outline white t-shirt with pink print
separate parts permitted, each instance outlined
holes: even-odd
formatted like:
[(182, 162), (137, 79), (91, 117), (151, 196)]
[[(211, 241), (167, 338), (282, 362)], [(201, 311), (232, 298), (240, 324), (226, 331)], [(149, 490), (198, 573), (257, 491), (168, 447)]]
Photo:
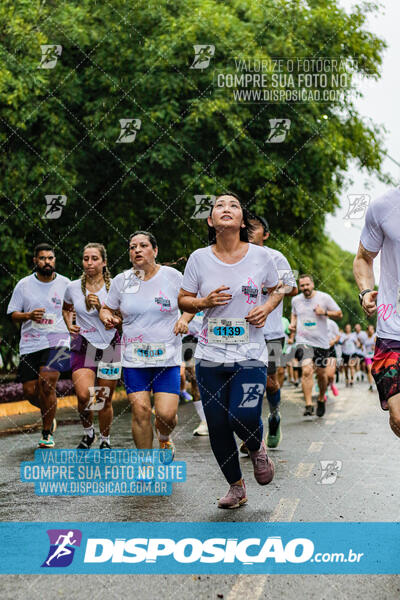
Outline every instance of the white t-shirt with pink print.
[[(262, 293), (262, 287), (272, 288), (278, 284), (278, 272), (271, 254), (262, 247), (253, 244), (249, 244), (247, 253), (242, 259), (231, 265), (218, 259), (210, 246), (196, 250), (190, 256), (185, 269), (182, 287), (186, 291), (197, 294), (201, 297), (205, 297), (212, 291), (223, 285), (230, 286), (226, 293), (231, 294), (232, 298), (226, 305), (205, 309), (202, 327), (198, 337), (198, 343), (195, 353), (196, 358), (218, 363), (231, 363), (237, 361), (257, 360), (266, 363), (268, 359), (267, 347), (265, 343), (263, 329), (248, 324), (248, 335), (243, 343), (218, 343), (218, 336), (222, 336), (225, 329), (241, 330), (238, 326), (224, 328), (224, 322), (244, 321), (251, 309), (265, 303), (267, 299)], [(214, 339), (210, 340), (210, 331), (215, 332)], [(215, 326), (208, 326), (216, 320)], [(243, 324), (242, 329), (247, 327)]]
[(26, 313), (41, 308), (46, 309), (41, 324), (30, 320), (24, 321), (21, 326), (20, 353), (22, 355), (33, 353), (51, 347), (69, 347), (69, 334), (62, 315), (62, 307), (65, 290), (70, 281), (68, 278), (59, 274), (50, 282), (41, 282), (34, 273), (19, 281), (15, 287), (7, 309), (7, 315), (17, 311)]
[(175, 335), (173, 331), (175, 323), (180, 318), (177, 299), (182, 280), (182, 273), (171, 267), (161, 266), (157, 273), (147, 281), (143, 281), (135, 276), (132, 269), (119, 274), (113, 279), (105, 304), (113, 310), (120, 310), (123, 318), (122, 355), (122, 366), (139, 368), (176, 366), (181, 364), (181, 335)]

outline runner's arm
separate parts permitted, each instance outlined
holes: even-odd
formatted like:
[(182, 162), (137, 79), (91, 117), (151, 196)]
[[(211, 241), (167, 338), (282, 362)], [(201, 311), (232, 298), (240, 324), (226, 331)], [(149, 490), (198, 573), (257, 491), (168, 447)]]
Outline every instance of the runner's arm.
[(280, 280), (277, 287), (277, 292), (283, 294), (281, 295), (290, 297), (295, 296), (298, 294), (298, 290), (297, 286), (293, 286), (286, 284), (284, 284), (282, 280)]
[(268, 316), (279, 304), (282, 300), (284, 296), (284, 287), (279, 288), (277, 284), (276, 286), (268, 288), (267, 287), (268, 299), (265, 303), (255, 307), (250, 310), (248, 314), (245, 318), (248, 322), (258, 328), (263, 327)]
[(340, 338), (340, 334), (338, 334), (338, 335), (330, 340), (330, 347), (332, 347), (338, 343), (339, 343)]
[[(373, 261), (379, 252), (372, 252), (365, 249), (360, 241), (358, 251), (353, 263), (353, 273), (360, 292), (366, 289), (374, 290), (375, 283), (373, 269)], [(376, 299), (378, 292), (376, 291), (372, 291), (365, 294), (363, 297), (362, 307), (364, 311), (368, 316), (372, 316), (376, 309)]]
[[(285, 296), (292, 297), (298, 295), (298, 288), (299, 287), (295, 286), (291, 288), (291, 291), (287, 291), (285, 294)], [(287, 287), (289, 287), (288, 285)]]
[(30, 313), (26, 313), (18, 311), (15, 311), (10, 314), (11, 319), (14, 323), (18, 323), (30, 320)]
[(279, 254), (277, 255), (275, 265), (278, 271), (279, 279), (278, 287), (284, 287), (284, 295), (290, 297), (296, 296), (298, 293), (298, 291), (295, 274), (292, 270), (289, 263), (284, 255)]
[(80, 327), (76, 325), (73, 324), (74, 316), (74, 305), (68, 303), (64, 301), (62, 309), (62, 313), (64, 320), (64, 321), (69, 332), (70, 333), (79, 333), (80, 329)]
[(333, 319), (334, 320), (338, 320), (342, 318), (343, 316), (343, 314), (341, 310), (340, 309), (338, 310), (326, 310), (325, 315), (329, 318)]
[(184, 311), (175, 324), (174, 329), (174, 331), (175, 335), (182, 334), (187, 334), (188, 332), (188, 325), (195, 315), (195, 313), (192, 314)]
[(35, 322), (40, 322), (45, 312), (45, 308), (38, 308), (40, 309), (35, 309), (31, 312), (27, 312), (15, 311), (11, 313), (11, 317), (13, 322), (17, 323), (24, 322), (30, 320), (37, 321)]
[(99, 312), (99, 317), (106, 329), (111, 329), (117, 326), (121, 323), (121, 318), (116, 315), (118, 309), (113, 309), (107, 306), (108, 305), (103, 305)]
[(285, 286), (280, 287), (278, 282), (278, 285), (268, 288), (267, 287), (268, 295), (268, 300), (262, 305), (266, 310), (267, 315), (271, 313), (280, 303), (282, 301), (285, 294)]
[(230, 288), (227, 286), (221, 286), (210, 293), (207, 297), (201, 298), (197, 297), (197, 292), (189, 292), (181, 288), (178, 297), (178, 304), (181, 311), (194, 314), (206, 308), (211, 308), (215, 306), (222, 306), (227, 304), (232, 297), (230, 294), (223, 292)]
[(191, 322), (195, 315), (195, 313), (183, 312), (179, 319), (181, 319), (185, 321), (187, 325)]
[(373, 269), (373, 261), (379, 252), (370, 252), (364, 248), (360, 241), (358, 251), (353, 263), (353, 271), (356, 282), (360, 291), (367, 289), (374, 289), (375, 283)]
[(205, 308), (204, 303), (205, 298), (199, 298), (197, 293), (192, 293), (185, 290), (181, 288), (178, 297), (178, 305), (181, 311), (188, 313), (190, 313), (194, 315)]
[(288, 341), (291, 345), (294, 341), (294, 339), (297, 327), (297, 315), (292, 312), (291, 315), (289, 327), (290, 331), (291, 332), (289, 336)]

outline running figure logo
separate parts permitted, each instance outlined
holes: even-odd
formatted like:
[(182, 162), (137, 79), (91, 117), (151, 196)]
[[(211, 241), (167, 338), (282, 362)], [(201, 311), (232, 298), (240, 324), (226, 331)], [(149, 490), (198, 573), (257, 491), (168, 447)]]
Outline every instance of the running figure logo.
[(269, 135), (265, 143), (279, 143), (283, 142), (286, 138), (286, 136), (290, 129), (291, 123), (291, 119), (269, 119), (270, 126), (271, 130)]
[(43, 219), (57, 219), (61, 216), (63, 208), (66, 204), (68, 198), (64, 195), (45, 195), (46, 204), (46, 208), (45, 212), (42, 216)]
[[(47, 364), (44, 366), (44, 370), (49, 371), (56, 370), (60, 372), (66, 372), (70, 370), (70, 354), (68, 349), (66, 346), (50, 347)], [(51, 333), (48, 337), (50, 344), (51, 342)], [(67, 344), (67, 342), (64, 343)]]
[(336, 481), (338, 474), (342, 468), (342, 461), (338, 460), (330, 460), (326, 461), (320, 461), (321, 471), (320, 479), (315, 483), (320, 484), (332, 484)]
[(134, 271), (131, 269), (124, 272), (124, 281), (123, 286), (120, 293), (133, 294), (138, 292), (140, 288), (141, 282), (144, 279), (145, 273), (143, 270), (138, 270)]
[(109, 387), (99, 386), (88, 386), (89, 394), (90, 399), (84, 410), (89, 411), (99, 411), (103, 409), (105, 405), (106, 401), (109, 397), (111, 391)]
[(72, 529), (56, 529), (52, 530), (46, 530), (49, 537), (50, 547), (47, 557), (41, 567), (68, 567), (72, 562), (76, 548), (80, 546), (82, 538), (82, 533), (80, 530)]
[(278, 278), (279, 280), (282, 284), (284, 286), (296, 287), (297, 283), (296, 284), (296, 280), (298, 277), (298, 272), (297, 270), (285, 269), (277, 269), (278, 271)]
[(247, 297), (246, 303), (249, 304), (256, 304), (258, 293), (258, 288), (251, 278), (249, 276), (247, 286), (242, 286), (242, 293), (246, 295)]
[(195, 203), (195, 208), (192, 216), (190, 217), (193, 219), (204, 219), (208, 217), (211, 209), (214, 204), (216, 199), (216, 195), (194, 195)]
[(264, 390), (264, 386), (260, 383), (251, 383), (249, 384), (242, 384), (243, 392), (243, 398), (241, 402), (238, 407), (241, 408), (252, 408), (256, 406), (262, 397)]
[(135, 140), (137, 132), (141, 129), (141, 119), (136, 119), (131, 118), (127, 119), (119, 119), (121, 130), (118, 138), (115, 143), (131, 143)]
[(370, 196), (366, 194), (350, 194), (348, 196), (349, 204), (348, 211), (344, 218), (345, 219), (362, 219), (365, 215), (365, 214), (370, 202)]
[(62, 45), (41, 45), (41, 49), (42, 55), (40, 65), (39, 63), (38, 68), (47, 69), (53, 69), (56, 65), (58, 57), (61, 56), (62, 50)]
[(195, 52), (195, 56), (192, 65), (189, 67), (192, 69), (198, 69), (202, 70), (207, 68), (209, 66), (211, 58), (214, 56), (215, 50), (215, 46), (206, 44), (207, 45), (193, 45), (194, 50)]

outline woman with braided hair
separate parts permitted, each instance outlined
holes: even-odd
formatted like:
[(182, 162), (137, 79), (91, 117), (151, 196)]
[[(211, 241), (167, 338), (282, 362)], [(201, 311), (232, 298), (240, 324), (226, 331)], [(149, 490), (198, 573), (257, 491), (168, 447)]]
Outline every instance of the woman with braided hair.
[[(71, 363), (72, 377), (78, 401), (78, 410), (84, 430), (84, 434), (77, 449), (89, 449), (95, 440), (95, 433), (93, 425), (93, 410), (98, 412), (100, 435), (100, 449), (110, 449), (110, 429), (113, 417), (112, 396), (121, 374), (120, 349), (120, 338), (116, 329), (106, 330), (99, 317), (99, 312), (106, 298), (111, 285), (111, 279), (107, 264), (106, 248), (100, 243), (89, 243), (83, 249), (83, 272), (80, 278), (70, 282), (65, 291), (63, 309), (64, 320), (71, 335)], [(75, 311), (77, 324), (73, 323)]]

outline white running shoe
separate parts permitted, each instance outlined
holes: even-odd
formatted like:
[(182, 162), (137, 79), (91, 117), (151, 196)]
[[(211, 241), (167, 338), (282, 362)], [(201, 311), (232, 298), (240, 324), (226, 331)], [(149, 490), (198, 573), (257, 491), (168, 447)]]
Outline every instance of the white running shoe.
[(196, 436), (207, 436), (209, 435), (207, 423), (206, 421), (201, 421), (198, 427), (193, 431), (193, 435)]

